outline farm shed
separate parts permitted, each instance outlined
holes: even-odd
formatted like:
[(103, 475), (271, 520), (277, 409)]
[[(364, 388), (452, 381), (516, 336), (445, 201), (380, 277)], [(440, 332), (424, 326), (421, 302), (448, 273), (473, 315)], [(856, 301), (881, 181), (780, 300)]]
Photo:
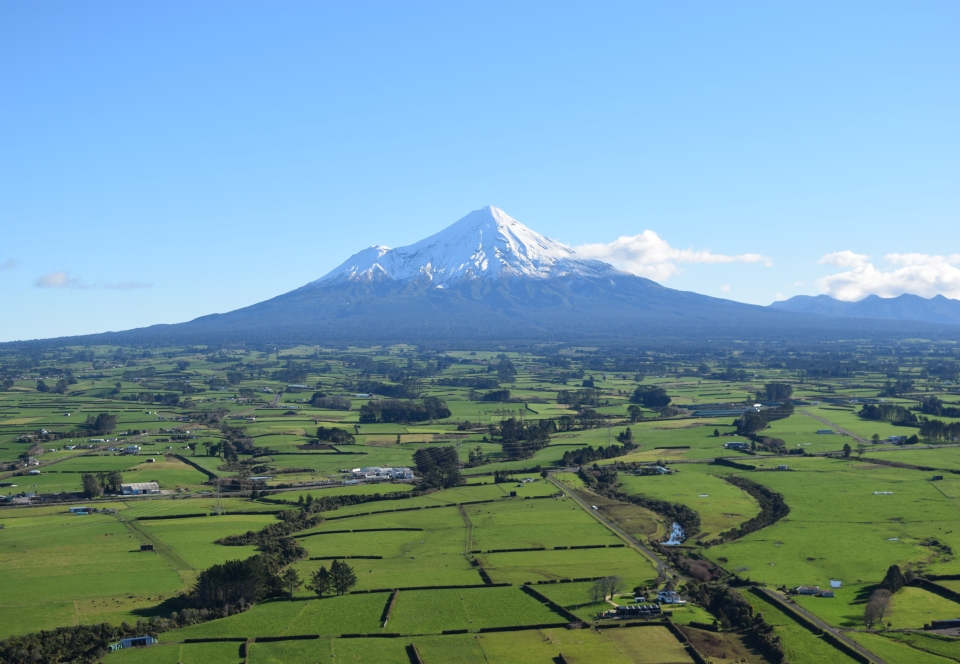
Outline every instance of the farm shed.
[(157, 482), (146, 482), (144, 483), (128, 483), (121, 484), (121, 494), (126, 495), (160, 494), (160, 489)]
[(84, 506), (74, 506), (69, 508), (70, 513), (76, 515), (88, 515), (89, 513), (88, 507)]

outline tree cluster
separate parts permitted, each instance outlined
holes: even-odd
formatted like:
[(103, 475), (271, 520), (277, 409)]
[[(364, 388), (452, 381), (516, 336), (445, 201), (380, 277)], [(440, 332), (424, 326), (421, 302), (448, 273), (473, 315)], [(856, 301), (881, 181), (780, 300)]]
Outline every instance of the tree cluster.
[(358, 579), (352, 567), (344, 562), (333, 560), (329, 570), (323, 566), (316, 570), (312, 576), (308, 588), (321, 597), (328, 593), (333, 592), (339, 595), (343, 595), (356, 585)]
[(660, 409), (666, 407), (671, 403), (671, 399), (667, 393), (662, 387), (651, 385), (637, 387), (631, 397), (630, 402), (635, 404), (639, 404), (647, 408), (654, 409)]
[(94, 434), (100, 435), (109, 434), (115, 429), (117, 421), (117, 416), (106, 413), (100, 413), (96, 416), (88, 415), (85, 422), (85, 426)]
[(526, 423), (515, 418), (510, 418), (503, 421), (498, 425), (490, 425), (489, 432), (491, 437), (500, 442), (505, 455), (512, 459), (519, 459), (530, 458), (539, 450), (549, 445), (550, 434), (556, 431), (556, 423), (551, 419), (538, 420)]
[(456, 448), (452, 446), (444, 446), (442, 447), (420, 448), (414, 454), (413, 459), (418, 472), (422, 476), (421, 485), (432, 488), (445, 488), (458, 485), (461, 481), (459, 465), (459, 459)]
[(320, 426), (317, 430), (317, 437), (320, 442), (328, 442), (335, 445), (350, 445), (355, 444), (356, 440), (354, 435), (341, 428)]
[(96, 498), (101, 496), (104, 492), (108, 490), (114, 493), (121, 493), (122, 475), (120, 471), (115, 470), (107, 473), (102, 471), (95, 474), (89, 473), (83, 473), (81, 479), (84, 495), (88, 498)]
[(341, 410), (346, 411), (350, 410), (352, 404), (349, 398), (341, 396), (328, 396), (324, 393), (319, 391), (313, 394), (309, 403), (314, 407), (323, 409), (334, 410)]
[(446, 403), (434, 397), (429, 397), (418, 403), (413, 401), (385, 400), (371, 401), (360, 408), (359, 423), (393, 423), (416, 422), (439, 419), (450, 417), (451, 412)]

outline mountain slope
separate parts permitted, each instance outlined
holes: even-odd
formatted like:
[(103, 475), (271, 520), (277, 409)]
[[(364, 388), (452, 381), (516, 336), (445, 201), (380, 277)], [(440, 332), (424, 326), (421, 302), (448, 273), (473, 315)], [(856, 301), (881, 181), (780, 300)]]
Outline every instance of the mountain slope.
[(838, 300), (826, 295), (812, 296), (796, 296), (787, 300), (775, 302), (769, 306), (778, 310), (841, 317), (872, 318), (890, 320), (905, 320), (960, 325), (960, 300), (954, 300), (938, 295), (928, 299), (910, 294), (904, 294), (894, 298), (882, 298), (876, 295), (871, 295), (859, 301), (849, 302)]

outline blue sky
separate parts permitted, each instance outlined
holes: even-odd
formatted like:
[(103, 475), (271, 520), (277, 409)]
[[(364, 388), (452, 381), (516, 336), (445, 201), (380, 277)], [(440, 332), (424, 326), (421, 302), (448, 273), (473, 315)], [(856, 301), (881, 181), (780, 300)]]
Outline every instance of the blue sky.
[(649, 3), (173, 2), (0, 3), (0, 340), (56, 336), (175, 322), (251, 304), (314, 280), (368, 244), (409, 245), (483, 205), (496, 205), (533, 229), (572, 245), (608, 245), (611, 257), (672, 287), (766, 305), (779, 296), (828, 292), (851, 300), (873, 292), (960, 295), (960, 122), (960, 4), (944, 2)]

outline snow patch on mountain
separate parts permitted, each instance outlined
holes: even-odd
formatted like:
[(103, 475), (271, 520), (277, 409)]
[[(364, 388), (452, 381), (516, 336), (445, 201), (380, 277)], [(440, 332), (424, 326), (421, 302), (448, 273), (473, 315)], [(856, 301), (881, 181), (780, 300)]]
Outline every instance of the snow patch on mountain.
[(606, 277), (624, 274), (610, 265), (598, 260), (579, 260), (573, 250), (528, 228), (497, 207), (488, 206), (472, 212), (445, 229), (412, 245), (393, 249), (383, 246), (372, 246), (356, 254), (326, 275), (309, 285), (325, 285), (333, 282), (388, 279), (403, 282), (427, 278), (437, 288), (449, 287), (466, 279), (493, 279), (505, 277), (554, 278), (567, 276)]

